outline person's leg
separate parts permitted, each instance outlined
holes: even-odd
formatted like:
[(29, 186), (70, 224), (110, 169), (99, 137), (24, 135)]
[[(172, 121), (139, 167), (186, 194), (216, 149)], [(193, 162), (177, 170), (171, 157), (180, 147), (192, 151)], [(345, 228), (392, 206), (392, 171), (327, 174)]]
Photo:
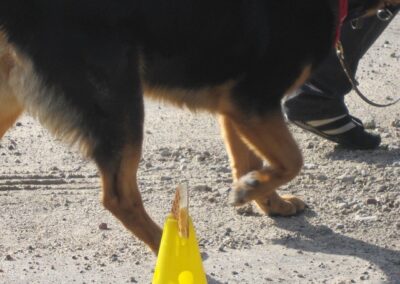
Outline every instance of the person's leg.
[[(372, 149), (378, 147), (380, 143), (380, 137), (376, 135), (366, 132), (360, 120), (351, 116), (344, 102), (344, 95), (351, 91), (351, 86), (335, 54), (333, 49), (331, 54), (313, 75), (309, 81), (294, 94), (286, 99), (284, 103), (284, 109), (288, 119), (304, 129), (311, 131), (325, 138), (350, 148), (359, 149)], [(356, 72), (358, 64), (360, 59), (384, 30), (390, 22), (384, 22), (375, 17), (364, 19), (363, 25), (361, 29), (353, 29), (349, 21), (343, 26), (341, 40), (345, 50), (347, 62), (352, 72)]]
[[(382, 21), (374, 16), (362, 20), (362, 27), (358, 29), (354, 29), (350, 21), (345, 23), (342, 29), (341, 36), (341, 41), (344, 47), (347, 64), (353, 73), (357, 72), (358, 63), (363, 56), (387, 27), (391, 21)], [(336, 56), (336, 52), (333, 48), (331, 54), (313, 75), (309, 81), (309, 83), (328, 94), (337, 97), (343, 97), (346, 93), (350, 92), (352, 87), (343, 71), (339, 61)]]

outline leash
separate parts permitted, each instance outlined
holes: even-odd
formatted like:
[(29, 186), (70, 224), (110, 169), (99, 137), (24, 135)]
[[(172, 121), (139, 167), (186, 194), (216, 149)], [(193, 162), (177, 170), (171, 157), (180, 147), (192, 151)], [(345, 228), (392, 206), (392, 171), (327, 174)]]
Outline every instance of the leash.
[[(338, 40), (335, 45), (336, 51), (337, 56), (344, 72), (349, 81), (352, 86), (353, 89), (360, 98), (365, 102), (373, 106), (382, 108), (384, 107), (388, 107), (396, 104), (400, 101), (400, 97), (395, 100), (395, 101), (385, 104), (376, 103), (367, 98), (360, 90), (358, 87), (358, 83), (354, 76), (354, 74), (350, 72), (350, 70), (347, 65), (345, 59), (344, 51), (343, 46), (340, 40)], [(385, 10), (379, 10), (378, 13), (378, 18), (384, 21), (386, 21), (392, 18), (393, 14), (387, 9), (383, 9)]]

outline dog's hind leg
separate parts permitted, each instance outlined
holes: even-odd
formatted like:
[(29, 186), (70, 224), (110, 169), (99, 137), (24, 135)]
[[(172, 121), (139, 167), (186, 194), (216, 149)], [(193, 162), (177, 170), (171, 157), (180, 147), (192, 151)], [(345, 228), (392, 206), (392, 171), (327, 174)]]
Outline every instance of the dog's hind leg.
[[(50, 93), (50, 107), (45, 109), (39, 105), (38, 109), (48, 112), (41, 121), (50, 124), (50, 128), (56, 128), (55, 133), (78, 144), (97, 165), (101, 173), (102, 185), (102, 201), (105, 207), (128, 229), (157, 253), (162, 231), (149, 216), (144, 208), (137, 184), (137, 172), (141, 156), (141, 151), (143, 136), (144, 106), (138, 71), (138, 61), (136, 49), (125, 43), (120, 43), (120, 35), (115, 34), (115, 38), (108, 34), (100, 40), (82, 37), (88, 41), (64, 48), (68, 43), (57, 43), (57, 48), (49, 54), (57, 54), (57, 60), (50, 59), (44, 49), (42, 56), (35, 61), (50, 66), (53, 72), (45, 74), (57, 88), (49, 88), (63, 91)], [(42, 102), (46, 98), (45, 94), (38, 94), (38, 101)], [(103, 38), (108, 38), (107, 42), (103, 42)], [(55, 67), (52, 62), (58, 62)], [(81, 58), (85, 59), (82, 64)]]
[[(278, 110), (275, 114), (270, 114), (263, 118), (246, 119), (233, 116), (222, 116), (221, 123), (225, 140), (230, 158), (235, 182), (232, 197), (232, 203), (235, 205), (240, 205), (252, 200), (254, 200), (263, 211), (270, 215), (276, 215), (289, 216), (297, 213), (303, 210), (306, 205), (299, 199), (292, 196), (280, 196), (276, 193), (276, 189), (280, 186), (288, 182), (297, 175), (302, 165), (302, 157), (298, 148), (285, 124), (282, 114)], [(269, 166), (262, 167), (261, 159), (269, 162)]]
[(141, 145), (128, 143), (117, 153), (102, 153), (99, 158), (98, 162), (101, 172), (103, 187), (103, 203), (106, 208), (123, 223), (123, 225), (143, 241), (152, 249), (154, 253), (158, 253), (159, 244), (161, 240), (161, 230), (148, 215), (144, 208), (140, 194), (138, 189), (136, 173), (138, 168), (141, 154)]
[(138, 71), (137, 57), (133, 51), (125, 51), (124, 46), (112, 48), (113, 54), (105, 53), (104, 57), (100, 52), (93, 60), (96, 67), (96, 71), (90, 81), (97, 89), (101, 86), (103, 100), (96, 97), (96, 101), (101, 107), (102, 111), (95, 117), (89, 114), (87, 120), (96, 127), (92, 131), (95, 140), (92, 155), (100, 170), (102, 181), (102, 201), (104, 206), (130, 231), (149, 246), (153, 252), (157, 254), (161, 238), (162, 230), (150, 217), (145, 210), (139, 190), (137, 179), (137, 173), (141, 156), (143, 136), (144, 106)]
[[(102, 183), (102, 201), (104, 206), (117, 218), (121, 221), (123, 225), (152, 249), (157, 254), (162, 232), (158, 225), (149, 217), (143, 205), (137, 182), (137, 173), (141, 156), (141, 152), (143, 136), (143, 103), (139, 88), (135, 90), (130, 87), (126, 87), (126, 90), (121, 92), (126, 95), (116, 95), (114, 102), (118, 107), (107, 110), (107, 115), (103, 123), (97, 125), (97, 129), (95, 132), (95, 145), (92, 151), (92, 155), (101, 173)], [(132, 82), (122, 82), (124, 86), (135, 85), (134, 79)], [(132, 72), (128, 70), (126, 75), (130, 80)]]
[(138, 85), (141, 83), (133, 79), (135, 74), (128, 69), (125, 75), (120, 76), (127, 76), (127, 81), (122, 80), (121, 85), (123, 90), (113, 98), (114, 104), (119, 105), (108, 112), (106, 120), (99, 127), (99, 133), (95, 148), (92, 154), (100, 170), (102, 179), (102, 201), (104, 206), (117, 218), (121, 221), (123, 225), (135, 235), (149, 246), (154, 253), (157, 253), (161, 239), (162, 231), (158, 225), (151, 219), (145, 210), (139, 190), (137, 179), (137, 173), (141, 156), (143, 133), (144, 109), (142, 95), (140, 91), (140, 87), (132, 88), (131, 85)]

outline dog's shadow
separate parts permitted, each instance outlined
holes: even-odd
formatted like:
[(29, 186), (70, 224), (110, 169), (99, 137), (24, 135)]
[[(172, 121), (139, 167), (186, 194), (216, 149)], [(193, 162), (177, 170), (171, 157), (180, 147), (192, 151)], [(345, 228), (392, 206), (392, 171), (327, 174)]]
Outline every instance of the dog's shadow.
[(207, 275), (207, 283), (210, 284), (223, 284), (223, 282), (221, 282), (211, 277), (212, 276)]
[(350, 150), (343, 148), (337, 145), (334, 150), (326, 154), (326, 158), (333, 161), (352, 161), (362, 163), (373, 164), (385, 166), (390, 165), (396, 162), (400, 162), (400, 149), (388, 149), (382, 146), (375, 150)]
[(295, 232), (297, 236), (292, 238), (274, 239), (272, 243), (281, 245), (292, 249), (301, 250), (307, 252), (317, 252), (326, 254), (341, 255), (347, 255), (363, 259), (377, 266), (387, 276), (387, 283), (400, 283), (400, 252), (384, 248), (359, 240), (333, 232), (328, 226), (315, 226), (309, 223), (306, 218), (314, 213), (309, 211), (306, 215), (298, 216), (290, 219), (282, 218), (274, 218), (276, 226), (287, 231)]

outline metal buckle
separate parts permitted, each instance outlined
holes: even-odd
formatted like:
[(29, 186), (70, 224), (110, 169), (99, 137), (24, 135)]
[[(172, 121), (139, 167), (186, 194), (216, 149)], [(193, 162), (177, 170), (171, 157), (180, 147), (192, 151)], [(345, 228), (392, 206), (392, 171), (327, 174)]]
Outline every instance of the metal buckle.
[(378, 10), (376, 16), (377, 14), (378, 19), (385, 22), (391, 20), (393, 18), (393, 14), (389, 9), (385, 8), (386, 9), (380, 9)]
[(351, 26), (353, 30), (358, 30), (362, 29), (364, 23), (364, 19), (362, 18), (357, 18), (353, 20), (351, 20)]

